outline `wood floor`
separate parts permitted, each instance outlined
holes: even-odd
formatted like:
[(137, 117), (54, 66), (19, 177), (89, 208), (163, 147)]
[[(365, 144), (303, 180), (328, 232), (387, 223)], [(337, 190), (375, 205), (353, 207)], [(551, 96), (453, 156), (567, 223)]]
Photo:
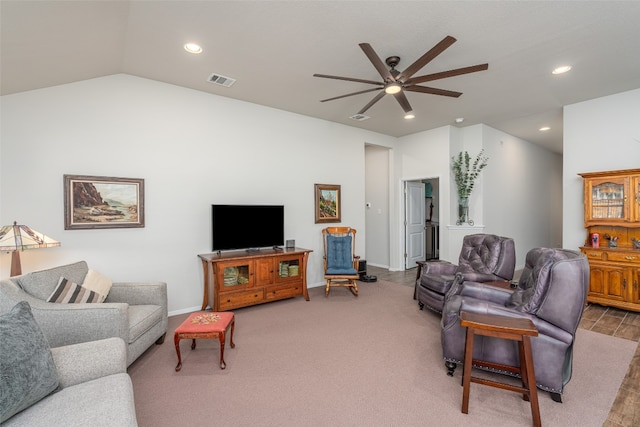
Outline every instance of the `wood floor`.
[[(586, 306), (580, 325), (581, 328), (638, 342), (640, 343), (640, 313), (610, 308), (594, 304)], [(627, 427), (640, 426), (640, 344), (639, 344), (610, 412), (608, 418), (602, 427), (617, 427), (622, 426)], [(397, 272), (392, 272), (385, 269), (368, 265), (367, 274), (376, 276), (380, 279), (413, 287), (416, 279), (416, 269)], [(361, 286), (367, 286), (363, 282)]]

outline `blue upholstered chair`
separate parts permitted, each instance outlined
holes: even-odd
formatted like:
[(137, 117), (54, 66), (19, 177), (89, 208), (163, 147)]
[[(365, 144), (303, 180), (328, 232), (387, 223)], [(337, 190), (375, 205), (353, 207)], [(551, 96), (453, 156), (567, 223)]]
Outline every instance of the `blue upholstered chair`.
[(355, 255), (355, 242), (356, 230), (349, 227), (329, 227), (322, 230), (324, 241), (324, 265), (326, 284), (325, 295), (328, 296), (331, 286), (347, 287), (354, 295), (358, 295), (357, 281), (359, 277), (358, 271), (359, 257)]

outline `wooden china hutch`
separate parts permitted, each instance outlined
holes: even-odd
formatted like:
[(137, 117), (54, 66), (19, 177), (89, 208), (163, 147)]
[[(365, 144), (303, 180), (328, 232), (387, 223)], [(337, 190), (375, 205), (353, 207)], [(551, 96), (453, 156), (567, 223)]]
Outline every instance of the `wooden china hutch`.
[(633, 311), (640, 311), (640, 168), (616, 171), (581, 173), (584, 180), (584, 225), (586, 229), (585, 245), (580, 250), (588, 257), (590, 268), (590, 283), (587, 301)]

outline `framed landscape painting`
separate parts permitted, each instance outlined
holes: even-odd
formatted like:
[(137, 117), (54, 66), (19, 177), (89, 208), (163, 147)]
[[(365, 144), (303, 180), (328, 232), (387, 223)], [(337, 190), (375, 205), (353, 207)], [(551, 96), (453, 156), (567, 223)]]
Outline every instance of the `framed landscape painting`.
[(65, 229), (136, 228), (144, 227), (144, 179), (69, 175), (64, 175), (64, 199)]
[(326, 223), (341, 222), (341, 192), (340, 185), (315, 184), (315, 223)]

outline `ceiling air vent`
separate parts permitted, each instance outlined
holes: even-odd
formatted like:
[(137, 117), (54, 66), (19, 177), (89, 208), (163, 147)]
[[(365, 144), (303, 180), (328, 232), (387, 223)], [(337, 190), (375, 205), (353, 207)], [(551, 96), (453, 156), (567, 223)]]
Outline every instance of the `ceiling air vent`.
[(370, 118), (370, 116), (368, 116), (361, 114), (356, 114), (350, 117), (350, 118), (354, 120), (361, 121), (362, 121), (366, 120)]
[(208, 81), (215, 84), (221, 85), (225, 87), (229, 87), (233, 85), (236, 81), (236, 80), (229, 77), (223, 76), (219, 74), (215, 73), (211, 74), (207, 80)]

